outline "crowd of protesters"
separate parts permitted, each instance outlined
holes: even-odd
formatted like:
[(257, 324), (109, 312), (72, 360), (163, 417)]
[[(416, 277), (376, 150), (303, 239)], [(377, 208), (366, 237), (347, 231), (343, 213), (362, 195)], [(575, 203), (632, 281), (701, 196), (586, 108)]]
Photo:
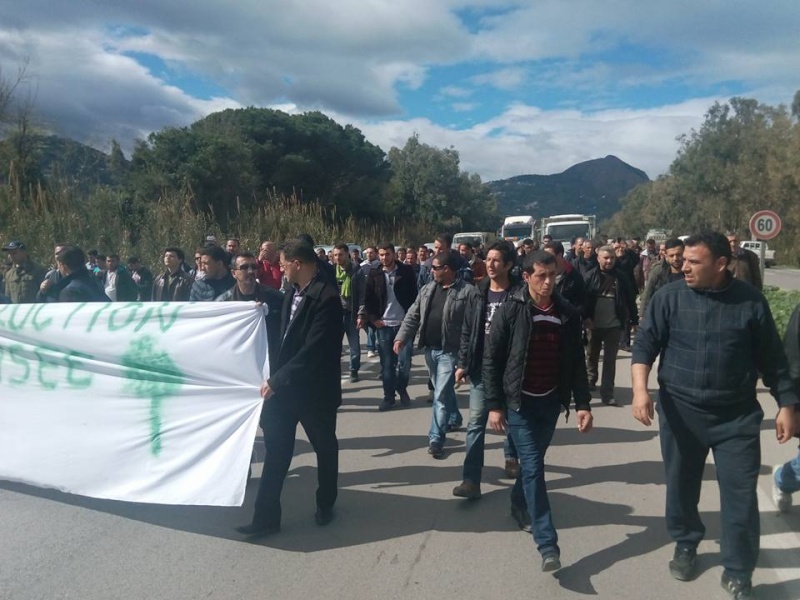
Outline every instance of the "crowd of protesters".
[[(432, 407), (427, 450), (433, 459), (444, 458), (446, 435), (463, 427), (455, 386), (471, 383), (463, 479), (452, 495), (480, 499), (486, 428), (505, 434), (505, 472), (516, 481), (511, 494), (511, 513), (521, 529), (531, 532), (546, 572), (560, 569), (560, 552), (546, 488), (544, 458), (561, 412), (576, 411), (576, 427), (584, 434), (592, 429), (591, 393), (597, 389), (602, 406), (618, 406), (614, 394), (618, 351), (631, 351), (635, 418), (648, 426), (655, 412), (647, 390), (649, 370), (659, 355), (659, 423), (667, 482), (667, 526), (677, 545), (669, 569), (678, 580), (694, 577), (696, 549), (705, 532), (696, 507), (707, 452), (714, 452), (722, 497), (722, 584), (734, 598), (748, 598), (759, 545), (755, 485), (760, 466), (759, 433), (763, 411), (756, 401), (755, 384), (759, 375), (777, 400), (776, 435), (784, 443), (797, 431), (797, 387), (800, 382), (799, 308), (787, 333), (785, 351), (761, 291), (762, 282), (752, 256), (739, 248), (737, 235), (707, 232), (684, 239), (668, 239), (657, 248), (655, 240), (573, 239), (568, 248), (553, 239), (496, 242), (487, 247), (452, 246), (452, 235), (438, 234), (432, 247), (385, 242), (360, 251), (338, 242), (328, 253), (305, 234), (282, 244), (267, 239), (252, 253), (231, 237), (221, 247), (211, 235), (189, 260), (178, 246), (165, 247), (155, 274), (133, 256), (123, 262), (117, 253), (85, 252), (74, 244), (56, 244), (50, 270), (32, 261), (25, 243), (16, 239), (3, 246), (7, 258), (2, 303), (90, 302), (249, 301), (267, 304), (271, 375), (262, 387), (266, 459), (252, 522), (238, 529), (248, 536), (264, 536), (280, 531), (280, 491), (291, 461), (296, 425), (301, 422), (318, 457), (317, 524), (326, 525), (334, 518), (338, 470), (336, 411), (341, 403), (341, 338), (347, 338), (349, 382), (359, 382), (361, 363), (361, 331), (365, 330), (367, 358), (379, 358), (382, 395), (375, 403), (380, 413), (413, 404), (408, 389), (414, 343), (424, 354)], [(800, 458), (775, 467), (773, 498), (781, 511), (791, 507), (791, 494), (800, 487)]]

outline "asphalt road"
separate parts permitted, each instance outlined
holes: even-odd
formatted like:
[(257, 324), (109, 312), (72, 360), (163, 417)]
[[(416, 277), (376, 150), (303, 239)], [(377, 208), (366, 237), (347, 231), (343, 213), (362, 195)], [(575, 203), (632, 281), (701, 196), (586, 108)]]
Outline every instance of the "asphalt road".
[[(617, 376), (619, 408), (601, 406), (594, 400), (595, 431), (581, 435), (562, 418), (547, 458), (550, 495), (561, 542), (563, 569), (555, 575), (543, 574), (531, 536), (518, 530), (509, 515), (509, 481), (503, 474), (502, 438), (493, 434), (488, 437), (482, 499), (473, 502), (452, 497), (451, 490), (461, 479), (465, 433), (454, 433), (448, 440), (444, 460), (434, 460), (425, 453), (430, 416), (422, 357), (414, 356), (412, 407), (378, 414), (376, 407), (381, 392), (374, 359), (369, 359), (360, 384), (347, 384), (338, 428), (341, 446), (341, 490), (334, 523), (322, 529), (313, 523), (315, 479), (313, 451), (301, 435), (283, 493), (283, 531), (258, 543), (244, 542), (232, 528), (249, 521), (260, 465), (255, 466), (245, 505), (240, 508), (161, 506), (97, 500), (0, 481), (0, 596), (3, 600), (64, 599), (88, 600), (185, 599), (376, 599), (599, 598), (664, 600), (678, 598), (726, 599), (719, 585), (719, 502), (713, 464), (707, 466), (700, 508), (709, 531), (700, 549), (698, 578), (686, 584), (671, 579), (666, 565), (674, 550), (663, 525), (664, 487), (657, 432), (634, 421), (630, 413), (629, 354), (620, 353)], [(797, 451), (793, 443), (778, 447), (772, 430), (775, 402), (761, 393), (767, 416), (763, 428), (763, 466), (759, 489), (762, 517), (762, 552), (754, 580), (759, 598), (775, 600), (798, 600), (800, 592), (800, 510), (779, 516), (770, 501), (770, 466), (788, 459)], [(458, 394), (466, 421), (467, 386)]]
[(778, 287), (787, 290), (800, 290), (800, 269), (784, 267), (774, 267), (776, 268), (765, 269), (765, 284)]

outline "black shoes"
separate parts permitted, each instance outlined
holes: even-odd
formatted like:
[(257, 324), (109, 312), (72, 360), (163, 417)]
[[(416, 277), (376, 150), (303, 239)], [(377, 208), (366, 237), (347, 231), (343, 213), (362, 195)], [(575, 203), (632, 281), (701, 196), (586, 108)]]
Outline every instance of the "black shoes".
[(333, 509), (331, 508), (327, 508), (317, 507), (315, 515), (315, 521), (318, 526), (326, 526), (333, 520), (334, 516)]
[(542, 572), (552, 572), (561, 569), (561, 564), (559, 555), (554, 552), (543, 554), (542, 567)]
[(355, 383), (359, 381), (359, 376), (357, 371), (350, 371), (349, 382), (354, 383)]
[(620, 406), (618, 402), (613, 398), (609, 398), (609, 399), (602, 400), (602, 403), (607, 406), (617, 407)]
[(263, 525), (252, 523), (251, 524), (235, 527), (236, 531), (251, 538), (259, 538), (268, 536), (280, 532), (280, 524), (270, 525)]
[(519, 476), (520, 472), (519, 462), (517, 458), (505, 458), (505, 465), (504, 469), (506, 477), (511, 479), (515, 479)]
[(395, 403), (393, 399), (391, 400), (385, 399), (379, 404), (378, 409), (381, 412), (385, 412), (390, 410), (394, 407)]
[(741, 580), (732, 578), (724, 571), (721, 580), (721, 585), (731, 596), (735, 600), (750, 600), (754, 597), (752, 593), (752, 584), (750, 580)]
[(452, 494), (455, 496), (470, 499), (479, 499), (481, 496), (481, 491), (480, 484), (469, 480), (465, 480), (453, 489)]
[(446, 427), (446, 431), (449, 433), (460, 431), (462, 424), (457, 424), (453, 423), (455, 424), (448, 424)]
[(673, 559), (669, 563), (669, 569), (672, 576), (676, 579), (682, 581), (688, 581), (694, 577), (696, 565), (696, 548), (676, 547), (674, 553)]
[(438, 443), (431, 443), (428, 449), (428, 453), (435, 459), (440, 459), (444, 458), (445, 453), (442, 444)]
[(520, 507), (512, 504), (511, 509), (511, 515), (516, 521), (520, 529), (527, 533), (531, 533), (532, 529), (530, 516), (526, 507)]
[(403, 390), (398, 392), (399, 397), (401, 405), (404, 407), (406, 407), (410, 406), (411, 402), (411, 398), (406, 390)]

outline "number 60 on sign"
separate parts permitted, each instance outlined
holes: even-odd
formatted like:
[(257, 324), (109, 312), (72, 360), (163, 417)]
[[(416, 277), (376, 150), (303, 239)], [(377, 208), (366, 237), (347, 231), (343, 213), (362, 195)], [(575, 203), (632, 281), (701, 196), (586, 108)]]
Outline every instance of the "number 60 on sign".
[(779, 217), (775, 212), (767, 210), (763, 210), (755, 213), (751, 218), (749, 222), (749, 228), (753, 239), (764, 240), (770, 240), (776, 237), (779, 233), (781, 229), (781, 221)]

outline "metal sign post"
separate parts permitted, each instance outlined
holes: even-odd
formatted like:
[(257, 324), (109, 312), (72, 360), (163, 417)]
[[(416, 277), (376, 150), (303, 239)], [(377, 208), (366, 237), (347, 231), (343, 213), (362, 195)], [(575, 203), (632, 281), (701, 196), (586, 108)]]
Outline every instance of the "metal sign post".
[(762, 210), (755, 213), (751, 218), (749, 222), (749, 226), (752, 238), (761, 241), (759, 252), (761, 281), (764, 281), (766, 241), (775, 238), (780, 232), (782, 225), (780, 217), (775, 212), (767, 210)]

